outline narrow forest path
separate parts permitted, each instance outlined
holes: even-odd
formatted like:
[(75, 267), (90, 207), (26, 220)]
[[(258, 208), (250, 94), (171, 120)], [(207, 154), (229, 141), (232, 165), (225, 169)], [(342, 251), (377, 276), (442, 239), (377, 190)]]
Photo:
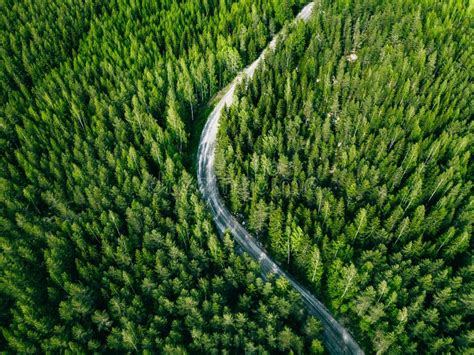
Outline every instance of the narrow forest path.
[[(228, 230), (241, 247), (253, 258), (259, 262), (264, 273), (274, 273), (287, 279), (297, 292), (300, 293), (309, 312), (320, 320), (324, 328), (323, 335), (323, 340), (328, 351), (332, 354), (363, 354), (362, 350), (346, 329), (341, 326), (332, 316), (324, 305), (290, 275), (280, 268), (259, 245), (254, 237), (248, 233), (228, 210), (220, 196), (214, 171), (214, 163), (219, 117), (224, 107), (232, 105), (236, 85), (246, 77), (252, 77), (256, 68), (270, 50), (274, 49), (278, 38), (282, 36), (281, 31), (273, 39), (267, 47), (254, 62), (238, 74), (231, 84), (225, 88), (221, 98), (209, 116), (201, 135), (198, 150), (197, 173), (199, 188), (210, 209), (220, 234)], [(294, 21), (300, 20), (307, 21), (312, 13), (314, 3), (310, 3), (303, 8)]]

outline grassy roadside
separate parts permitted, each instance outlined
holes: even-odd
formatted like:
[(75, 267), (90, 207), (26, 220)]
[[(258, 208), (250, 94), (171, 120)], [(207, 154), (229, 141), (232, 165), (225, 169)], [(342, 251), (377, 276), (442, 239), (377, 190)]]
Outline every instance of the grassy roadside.
[(197, 153), (199, 145), (201, 134), (204, 127), (210, 114), (216, 105), (227, 91), (232, 82), (231, 82), (225, 86), (206, 103), (199, 106), (196, 112), (195, 119), (191, 126), (190, 134), (188, 138), (189, 140), (186, 151), (184, 154), (183, 162), (188, 172), (195, 176), (197, 173)]

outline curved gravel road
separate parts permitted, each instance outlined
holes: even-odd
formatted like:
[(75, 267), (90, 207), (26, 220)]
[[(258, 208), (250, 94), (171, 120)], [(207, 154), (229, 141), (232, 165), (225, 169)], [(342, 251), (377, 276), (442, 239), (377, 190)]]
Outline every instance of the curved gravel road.
[[(220, 196), (214, 171), (214, 155), (220, 114), (224, 107), (232, 105), (235, 87), (245, 76), (252, 77), (257, 66), (265, 56), (268, 51), (275, 48), (277, 38), (283, 34), (278, 33), (268, 46), (253, 63), (241, 72), (226, 89), (225, 93), (209, 116), (201, 135), (198, 151), (198, 180), (199, 188), (211, 211), (218, 230), (221, 234), (228, 230), (243, 249), (252, 257), (259, 262), (264, 273), (273, 273), (285, 278), (300, 293), (309, 312), (320, 320), (324, 328), (323, 335), (323, 341), (328, 351), (332, 354), (363, 354), (362, 350), (352, 337), (332, 316), (324, 305), (290, 275), (284, 271), (272, 260), (258, 243), (229, 212)], [(302, 9), (295, 21), (299, 19), (307, 21), (312, 12), (314, 3), (310, 3)]]

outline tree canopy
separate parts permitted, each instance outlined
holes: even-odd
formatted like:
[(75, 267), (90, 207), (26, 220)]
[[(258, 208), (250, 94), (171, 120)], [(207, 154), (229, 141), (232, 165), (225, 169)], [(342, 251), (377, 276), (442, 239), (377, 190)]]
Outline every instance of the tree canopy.
[(84, 1), (5, 0), (1, 6), (1, 38), (0, 197), (0, 351), (27, 353), (40, 352), (160, 352), (165, 353), (270, 352), (321, 353), (320, 324), (306, 313), (298, 296), (272, 278), (264, 280), (257, 265), (246, 256), (236, 254), (229, 236), (220, 243), (214, 230), (212, 220), (198, 194), (195, 180), (184, 166), (189, 153), (189, 136), (194, 128), (197, 110), (234, 76), (236, 70), (253, 60), (269, 39), (298, 9), (303, 1), (196, 0), (178, 1)]
[(472, 350), (472, 230), (474, 218), (472, 186), (472, 151), (474, 136), (472, 101), (472, 8), (467, 1), (321, 1), (315, 3), (314, 16), (307, 24), (299, 23), (266, 59), (253, 78), (238, 86), (236, 103), (224, 113), (219, 130), (216, 167), (220, 189), (232, 212), (242, 220), (248, 220), (249, 228), (281, 263), (319, 296), (368, 351), (398, 353), (466, 353)]

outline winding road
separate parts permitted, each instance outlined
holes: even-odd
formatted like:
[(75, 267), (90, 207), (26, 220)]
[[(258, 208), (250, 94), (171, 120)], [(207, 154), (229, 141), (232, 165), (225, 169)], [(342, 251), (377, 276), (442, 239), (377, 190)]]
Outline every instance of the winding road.
[[(290, 275), (280, 268), (259, 245), (254, 237), (247, 232), (225, 206), (219, 194), (214, 167), (215, 151), (219, 119), (221, 113), (224, 107), (232, 104), (236, 86), (246, 77), (252, 77), (256, 68), (270, 50), (274, 50), (278, 38), (282, 36), (281, 31), (273, 39), (267, 47), (254, 62), (242, 71), (237, 76), (227, 88), (224, 94), (209, 116), (201, 135), (198, 150), (198, 167), (197, 171), (199, 188), (212, 213), (218, 230), (221, 234), (228, 230), (241, 247), (253, 258), (259, 262), (264, 273), (273, 273), (287, 279), (296, 291), (300, 293), (309, 312), (320, 320), (323, 326), (323, 341), (330, 354), (365, 354), (346, 329), (337, 322), (324, 305)], [(314, 3), (310, 3), (304, 7), (294, 21), (300, 20), (307, 21), (312, 12)]]

